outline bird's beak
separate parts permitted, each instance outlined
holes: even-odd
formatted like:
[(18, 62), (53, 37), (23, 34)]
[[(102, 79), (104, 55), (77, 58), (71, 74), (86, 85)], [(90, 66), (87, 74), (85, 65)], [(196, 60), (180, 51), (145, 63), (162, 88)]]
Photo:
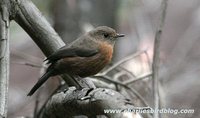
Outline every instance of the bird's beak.
[(117, 34), (115, 37), (115, 38), (124, 37), (126, 35), (124, 34)]

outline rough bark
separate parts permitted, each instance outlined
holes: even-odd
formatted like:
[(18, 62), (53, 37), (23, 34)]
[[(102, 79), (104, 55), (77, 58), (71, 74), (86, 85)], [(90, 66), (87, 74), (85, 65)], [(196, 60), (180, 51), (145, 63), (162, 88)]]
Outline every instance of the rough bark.
[(2, 118), (7, 116), (7, 109), (8, 93), (9, 75), (9, 54), (10, 56), (9, 49), (9, 15), (9, 10), (10, 2), (9, 2), (6, 0), (1, 0), (0, 3), (0, 117), (2, 117)]
[(90, 89), (76, 90), (75, 88), (71, 87), (70, 89), (65, 92), (60, 92), (56, 94), (50, 99), (41, 115), (43, 117), (38, 116), (38, 118), (63, 118), (63, 116), (66, 118), (70, 118), (73, 116), (84, 115), (89, 116), (104, 115), (110, 118), (122, 118), (124, 114), (122, 113), (105, 113), (104, 110), (109, 110), (107, 109), (114, 110), (120, 109), (123, 110), (132, 109), (134, 108), (130, 101), (123, 96), (119, 93), (110, 89), (100, 88), (94, 89)]

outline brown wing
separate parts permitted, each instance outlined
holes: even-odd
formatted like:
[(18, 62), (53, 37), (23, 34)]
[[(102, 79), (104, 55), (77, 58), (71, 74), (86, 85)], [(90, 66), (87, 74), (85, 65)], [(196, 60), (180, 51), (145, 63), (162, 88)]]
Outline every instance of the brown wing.
[(52, 63), (62, 58), (67, 57), (89, 57), (94, 55), (98, 53), (98, 50), (90, 49), (82, 49), (74, 47), (70, 47), (72, 48), (62, 48), (54, 53), (48, 57), (44, 61), (48, 60), (48, 63)]

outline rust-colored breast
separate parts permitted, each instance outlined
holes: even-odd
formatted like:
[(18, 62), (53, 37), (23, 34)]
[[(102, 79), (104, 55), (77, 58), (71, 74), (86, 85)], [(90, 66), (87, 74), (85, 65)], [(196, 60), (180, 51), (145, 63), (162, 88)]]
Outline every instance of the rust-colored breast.
[(110, 61), (111, 61), (113, 53), (113, 46), (109, 44), (106, 42), (102, 42), (99, 47), (100, 49), (101, 57), (102, 55), (105, 60), (103, 61), (106, 61), (108, 63)]
[(72, 75), (77, 75), (81, 77), (85, 77), (97, 74), (100, 71), (111, 61), (113, 50), (113, 46), (105, 42), (101, 43), (100, 42), (99, 49), (99, 53), (93, 56), (89, 57), (69, 57), (62, 59), (57, 62), (57, 66), (56, 68), (62, 73), (68, 73)]

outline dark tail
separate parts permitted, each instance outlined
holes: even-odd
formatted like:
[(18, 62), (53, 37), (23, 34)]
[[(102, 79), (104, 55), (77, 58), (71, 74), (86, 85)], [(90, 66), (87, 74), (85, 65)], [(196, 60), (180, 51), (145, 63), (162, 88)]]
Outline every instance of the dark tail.
[(43, 85), (45, 81), (46, 82), (48, 79), (52, 74), (52, 70), (51, 70), (47, 72), (46, 72), (38, 81), (30, 91), (27, 95), (27, 96), (31, 96), (36, 92), (34, 91), (38, 91), (36, 90)]

